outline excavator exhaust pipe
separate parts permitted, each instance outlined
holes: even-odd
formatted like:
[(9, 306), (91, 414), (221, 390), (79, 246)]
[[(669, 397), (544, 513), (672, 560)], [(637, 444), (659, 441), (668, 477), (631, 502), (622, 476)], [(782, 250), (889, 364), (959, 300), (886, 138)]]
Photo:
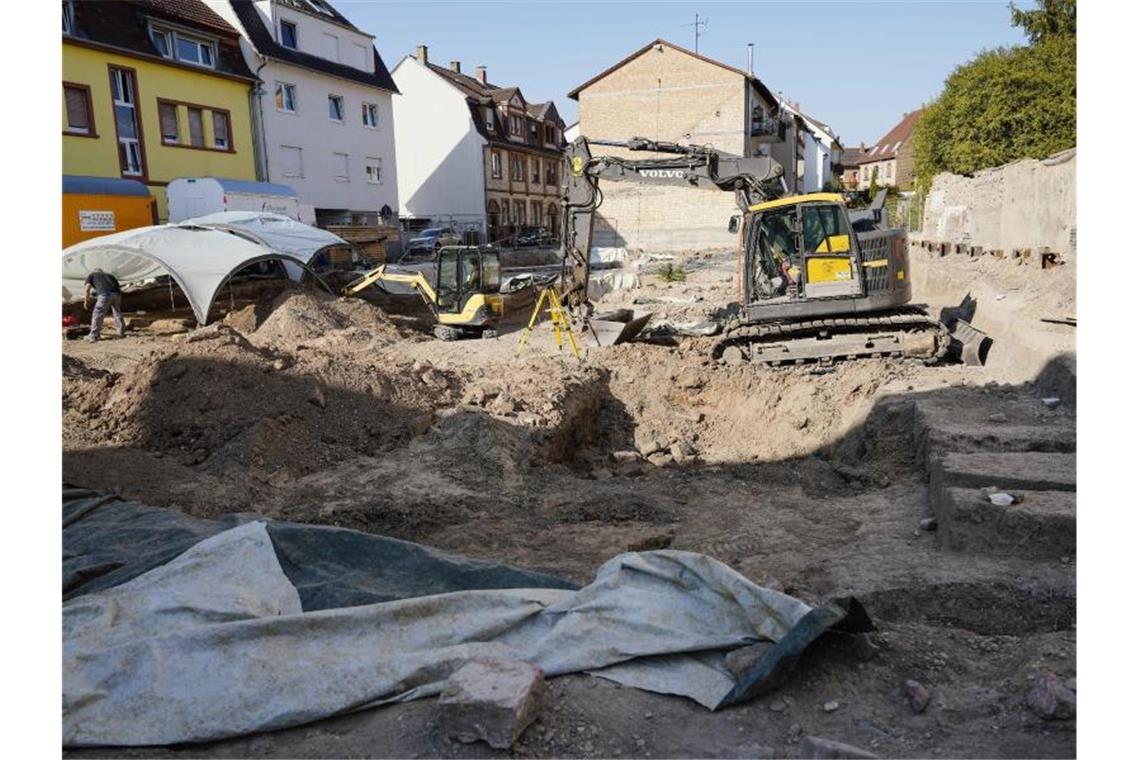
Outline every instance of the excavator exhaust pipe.
[(633, 340), (641, 331), (652, 317), (652, 313), (638, 314), (629, 309), (621, 309), (611, 312), (601, 313), (587, 320), (586, 335), (599, 346), (608, 346), (615, 345)]

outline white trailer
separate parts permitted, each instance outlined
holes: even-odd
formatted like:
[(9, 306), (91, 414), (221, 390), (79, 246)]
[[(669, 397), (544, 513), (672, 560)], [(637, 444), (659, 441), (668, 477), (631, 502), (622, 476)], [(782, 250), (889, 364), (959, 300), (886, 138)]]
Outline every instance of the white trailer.
[(313, 206), (301, 203), (295, 191), (288, 185), (210, 177), (180, 178), (171, 181), (166, 188), (169, 222), (174, 223), (209, 214), (227, 211), (246, 211), (279, 214), (307, 224), (316, 222)]

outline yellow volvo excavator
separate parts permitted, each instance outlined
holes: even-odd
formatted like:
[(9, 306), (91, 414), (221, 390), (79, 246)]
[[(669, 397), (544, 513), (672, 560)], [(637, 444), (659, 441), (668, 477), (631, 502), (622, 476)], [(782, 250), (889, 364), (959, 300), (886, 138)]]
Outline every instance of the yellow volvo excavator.
[(371, 270), (342, 289), (342, 295), (354, 295), (373, 285), (385, 290), (384, 283), (398, 283), (410, 287), (421, 296), (437, 320), (432, 332), (441, 340), (454, 340), (465, 337), (496, 338), (498, 322), (503, 313), (503, 300), (500, 294), (500, 261), (498, 249), (488, 246), (448, 246), (440, 249), (433, 262), (430, 278), (421, 271), (404, 269), (385, 264)]
[[(874, 356), (919, 358), (928, 362), (938, 361), (950, 347), (950, 334), (943, 324), (912, 305), (906, 230), (888, 228), (880, 207), (848, 214), (842, 195), (825, 193), (786, 196), (782, 167), (769, 157), (743, 158), (705, 147), (632, 138), (626, 141), (592, 140), (580, 137), (567, 147), (563, 188), (562, 297), (572, 316), (588, 324), (595, 318), (588, 296), (589, 260), (593, 214), (602, 202), (599, 179), (722, 190), (735, 193), (741, 214), (730, 219), (728, 229), (739, 234), (740, 303), (736, 317), (723, 323), (711, 356), (720, 362), (776, 364), (818, 362)], [(590, 143), (667, 156), (642, 160), (591, 154)]]

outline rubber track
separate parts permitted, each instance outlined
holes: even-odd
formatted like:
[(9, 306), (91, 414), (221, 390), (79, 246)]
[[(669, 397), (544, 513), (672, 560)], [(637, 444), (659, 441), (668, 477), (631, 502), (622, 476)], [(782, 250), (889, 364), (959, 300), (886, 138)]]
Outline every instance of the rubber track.
[[(922, 360), (928, 364), (934, 364), (944, 357), (950, 346), (950, 335), (947, 327), (918, 308), (908, 307), (887, 313), (864, 317), (839, 317), (808, 320), (795, 320), (747, 324), (726, 330), (725, 337), (712, 348), (713, 360), (719, 360), (727, 347), (734, 345), (761, 343), (776, 343), (780, 341), (813, 336), (822, 330), (834, 334), (869, 332), (921, 328), (935, 331), (935, 352)], [(897, 355), (892, 352), (869, 350), (863, 353), (846, 350), (822, 360), (832, 360), (842, 357), (854, 358)], [(793, 362), (819, 362), (821, 357), (797, 357), (792, 353), (774, 361), (760, 360), (756, 363), (778, 365)]]

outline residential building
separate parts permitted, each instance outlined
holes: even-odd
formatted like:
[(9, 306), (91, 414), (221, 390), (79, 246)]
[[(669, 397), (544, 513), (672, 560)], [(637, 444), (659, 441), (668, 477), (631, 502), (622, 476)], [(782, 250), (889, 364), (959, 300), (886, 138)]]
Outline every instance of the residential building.
[(527, 229), (541, 227), (556, 235), (560, 229), (560, 187), (565, 124), (552, 102), (530, 103), (518, 88), (490, 83), (485, 66), (475, 67), (474, 76), (464, 73), (458, 60), (443, 66), (430, 62), (426, 45), (419, 45), (415, 54), (400, 60), (392, 74), (402, 94), (395, 104), (401, 217), (418, 224), (448, 224), (479, 233), (488, 241), (498, 241)]
[(798, 118), (803, 127), (802, 133), (803, 170), (800, 176), (799, 192), (808, 193), (821, 191), (838, 183), (836, 173), (841, 161), (842, 147), (839, 140), (828, 125), (802, 112), (799, 103), (790, 103), (781, 99), (783, 108)]
[(894, 187), (904, 191), (912, 188), (915, 175), (911, 139), (912, 133), (922, 113), (922, 108), (906, 114), (885, 136), (871, 147), (859, 160), (858, 189), (869, 189), (873, 178), (879, 187)]
[(398, 204), (392, 97), (398, 90), (374, 45), (374, 37), (360, 30), (326, 0), (213, 0), (210, 5), (240, 30), (246, 63), (262, 79), (251, 105), (258, 143), (258, 179), (293, 187), (302, 202), (314, 206), (317, 224), (375, 224), (386, 212), (393, 216)]
[(159, 221), (167, 219), (165, 184), (178, 177), (207, 175), (242, 180), (255, 180), (254, 150), (250, 120), (249, 96), (256, 79), (240, 52), (238, 32), (200, 0), (112, 0), (104, 2), (63, 2), (62, 60), (63, 174), (135, 180), (145, 184), (155, 200)]
[[(662, 39), (656, 39), (572, 90), (567, 96), (579, 102), (580, 133), (589, 139), (624, 139), (635, 136), (664, 141), (706, 145), (737, 155), (769, 155), (783, 165), (789, 189), (797, 191), (802, 170), (801, 121), (781, 108), (778, 98), (753, 74), (693, 52)], [(621, 245), (654, 250), (677, 250), (736, 246), (737, 235), (728, 231), (728, 219), (738, 211), (733, 193), (603, 181), (604, 202), (595, 216), (594, 238), (597, 245)], [(623, 150), (606, 148), (608, 154), (652, 159), (652, 153), (631, 154)]]
[(860, 172), (859, 162), (866, 152), (866, 145), (862, 142), (858, 148), (847, 148), (842, 151), (840, 160), (841, 184), (845, 190), (855, 190), (859, 188)]

